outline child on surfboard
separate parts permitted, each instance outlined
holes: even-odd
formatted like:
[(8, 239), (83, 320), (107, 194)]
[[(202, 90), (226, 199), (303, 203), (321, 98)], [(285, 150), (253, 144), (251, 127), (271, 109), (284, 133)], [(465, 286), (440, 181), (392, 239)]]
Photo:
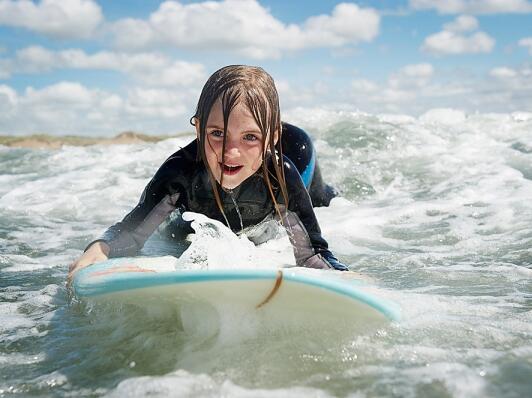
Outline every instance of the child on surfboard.
[(278, 94), (272, 77), (261, 68), (241, 65), (229, 65), (215, 72), (208, 80), (203, 88), (191, 123), (195, 126), (197, 138), (170, 156), (162, 165), (146, 187), (136, 207), (119, 222), (108, 229), (101, 238), (89, 244), (82, 256), (70, 266), (69, 280), (78, 269), (112, 258), (136, 255), (148, 238), (175, 210), (200, 213), (224, 223), (237, 233), (273, 217), (285, 228), (292, 244), (297, 265), (314, 268), (344, 270), (349, 269), (333, 256), (322, 234), (312, 207), (327, 205), (336, 194), (334, 190), (323, 183), (312, 143), (304, 131), (294, 126), (281, 122)]

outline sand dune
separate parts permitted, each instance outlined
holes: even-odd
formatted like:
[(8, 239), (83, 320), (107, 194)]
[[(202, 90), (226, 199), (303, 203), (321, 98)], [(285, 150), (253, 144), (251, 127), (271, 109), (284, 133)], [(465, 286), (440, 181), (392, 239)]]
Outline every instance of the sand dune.
[(156, 142), (170, 138), (185, 135), (190, 133), (183, 133), (174, 135), (156, 136), (133, 132), (128, 131), (120, 133), (114, 137), (93, 137), (71, 136), (54, 136), (43, 134), (39, 134), (24, 136), (0, 136), (0, 144), (11, 147), (34, 148), (46, 148), (53, 149), (62, 147), (64, 145), (75, 146), (104, 145), (127, 144), (150, 142)]

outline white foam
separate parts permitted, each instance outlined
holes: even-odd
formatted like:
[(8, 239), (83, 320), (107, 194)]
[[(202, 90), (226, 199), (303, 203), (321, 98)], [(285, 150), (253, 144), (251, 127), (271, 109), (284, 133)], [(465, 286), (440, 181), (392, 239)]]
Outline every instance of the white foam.
[[(43, 257), (34, 258), (24, 255), (15, 255), (17, 254), (2, 256), (0, 261), (9, 265), (2, 267), (2, 272), (26, 272), (38, 270), (49, 269), (55, 267), (63, 267), (73, 261), (79, 253), (78, 251), (67, 251), (63, 254), (55, 255), (50, 254), (50, 255)], [(34, 232), (27, 231), (26, 233), (19, 235), (23, 238), (34, 236)], [(41, 236), (41, 238), (43, 245), (48, 245), (47, 235)], [(64, 239), (58, 243), (57, 246), (62, 247), (64, 246)], [(66, 235), (62, 235), (63, 238)]]
[(378, 116), (379, 120), (383, 121), (383, 122), (395, 124), (399, 125), (408, 124), (414, 123), (416, 120), (415, 118), (409, 115), (397, 114), (380, 114), (376, 116)]
[(484, 396), (487, 394), (486, 389), (487, 384), (482, 372), (482, 370), (478, 370), (459, 363), (431, 363), (430, 366), (419, 367), (400, 371), (398, 376), (424, 383), (429, 383), (435, 381), (442, 381), (453, 397), (462, 398), (460, 397)]
[(12, 366), (15, 365), (29, 365), (37, 363), (44, 361), (45, 357), (45, 353), (39, 353), (36, 355), (29, 355), (17, 353), (12, 353), (10, 354), (0, 354), (0, 365), (8, 365)]
[(35, 326), (35, 322), (19, 311), (21, 304), (17, 303), (3, 302), (5, 303), (0, 303), (0, 313), (2, 321), (0, 324), (0, 333), (3, 333), (21, 328), (29, 329)]
[(180, 265), (184, 268), (236, 269), (241, 268), (277, 268), (281, 265), (296, 265), (290, 243), (286, 234), (256, 247), (244, 234), (238, 236), (223, 224), (216, 220), (211, 219), (201, 214), (189, 212), (183, 213), (183, 220), (192, 221), (192, 227), (196, 233), (190, 236), (191, 244), (179, 259)]
[(370, 115), (361, 111), (345, 111), (331, 110), (320, 108), (309, 108), (297, 107), (286, 112), (283, 117), (287, 120), (296, 125), (307, 128), (310, 128), (313, 134), (316, 130), (325, 130), (329, 128), (340, 121), (350, 120), (351, 121), (360, 121), (369, 118), (375, 118)]
[(62, 386), (68, 383), (68, 377), (64, 374), (58, 371), (54, 371), (50, 373), (42, 375), (32, 380), (32, 383), (41, 389), (45, 390), (54, 389)]
[(419, 120), (430, 123), (440, 123), (446, 125), (452, 125), (461, 124), (465, 122), (466, 118), (465, 112), (460, 110), (448, 108), (436, 108), (428, 111), (419, 117)]
[(193, 374), (180, 370), (164, 376), (131, 378), (121, 382), (117, 387), (105, 396), (112, 397), (142, 397), (146, 396), (155, 397), (166, 397), (170, 396), (189, 397), (218, 397), (223, 396), (239, 398), (240, 397), (273, 398), (280, 397), (310, 397), (321, 398), (332, 397), (327, 392), (317, 389), (301, 387), (294, 387), (275, 389), (256, 389), (241, 387), (228, 380), (220, 382), (204, 374)]
[(528, 121), (532, 120), (532, 112), (513, 112), (511, 115), (514, 120), (519, 122), (522, 121)]

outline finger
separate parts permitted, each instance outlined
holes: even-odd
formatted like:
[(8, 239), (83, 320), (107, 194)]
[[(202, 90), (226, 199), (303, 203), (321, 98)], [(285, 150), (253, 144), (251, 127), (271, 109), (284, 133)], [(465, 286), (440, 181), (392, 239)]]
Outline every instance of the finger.
[(67, 276), (66, 283), (67, 289), (70, 289), (72, 284), (73, 278), (73, 274), (74, 276), (73, 272), (69, 272)]
[(68, 270), (70, 274), (77, 266), (78, 264), (77, 260), (76, 262), (71, 263), (69, 266), (69, 270)]

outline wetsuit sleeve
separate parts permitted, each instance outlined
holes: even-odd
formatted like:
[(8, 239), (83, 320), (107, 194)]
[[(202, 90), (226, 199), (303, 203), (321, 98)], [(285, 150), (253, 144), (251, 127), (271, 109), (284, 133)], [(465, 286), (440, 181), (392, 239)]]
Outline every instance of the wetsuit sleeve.
[(145, 242), (154, 231), (167, 217), (173, 211), (180, 205), (182, 194), (181, 190), (176, 188), (171, 182), (172, 175), (179, 169), (180, 158), (176, 156), (177, 152), (162, 165), (145, 188), (138, 203), (133, 210), (129, 213), (119, 222), (107, 229), (101, 238), (91, 243), (87, 248), (95, 242), (102, 241), (109, 245), (110, 249), (109, 258), (135, 255), (143, 246)]
[(297, 265), (314, 268), (322, 268), (326, 269), (331, 268), (342, 270), (347, 270), (347, 267), (339, 262), (329, 250), (327, 241), (323, 237), (316, 217), (314, 211), (310, 197), (298, 172), (295, 167), (289, 159), (285, 158), (284, 168), (286, 181), (289, 197), (289, 204), (283, 221), (293, 246)]

